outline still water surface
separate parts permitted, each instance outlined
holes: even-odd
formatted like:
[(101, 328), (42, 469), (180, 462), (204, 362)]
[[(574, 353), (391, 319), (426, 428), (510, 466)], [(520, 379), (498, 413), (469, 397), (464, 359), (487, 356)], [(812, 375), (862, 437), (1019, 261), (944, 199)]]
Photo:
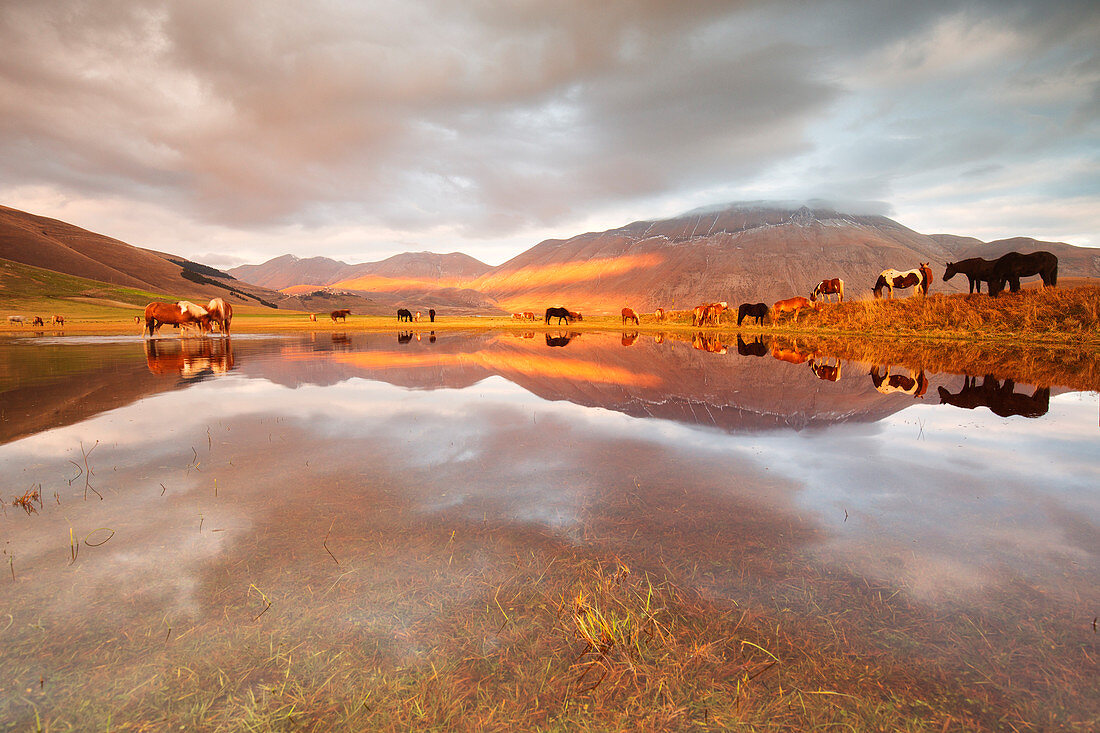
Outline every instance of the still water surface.
[[(847, 632), (867, 637), (894, 665), (919, 660), (961, 676), (960, 687), (995, 685), (1007, 696), (1070, 689), (1021, 712), (1080, 726), (1097, 717), (1097, 639), (1093, 620), (1100, 610), (1100, 437), (1097, 393), (997, 376), (925, 371), (851, 360), (766, 343), (564, 332), (547, 334), (327, 334), (221, 339), (38, 338), (0, 342), (0, 540), (4, 547), (0, 617), (0, 724), (20, 728), (53, 711), (57, 725), (74, 718), (80, 695), (121, 692), (95, 680), (105, 659), (128, 686), (144, 684), (125, 670), (165, 654), (141, 698), (186, 660), (189, 629), (212, 636), (302, 613), (321, 643), (344, 644), (355, 629), (400, 642), (398, 653), (416, 653), (418, 629), (446, 614), (466, 590), (413, 610), (394, 597), (425, 583), (448, 589), (448, 571), (506, 579), (511, 558), (559, 546), (588, 547), (638, 568), (666, 571), (717, 602), (769, 604), (806, 617), (845, 613), (852, 588), (861, 585), (906, 615), (905, 630), (855, 622)], [(461, 541), (462, 559), (428, 573), (417, 570), (426, 555)], [(943, 637), (954, 625), (981, 628), (984, 652)], [(37, 488), (41, 496), (26, 511), (13, 500)], [(317, 593), (349, 594), (338, 603), (307, 602)]]

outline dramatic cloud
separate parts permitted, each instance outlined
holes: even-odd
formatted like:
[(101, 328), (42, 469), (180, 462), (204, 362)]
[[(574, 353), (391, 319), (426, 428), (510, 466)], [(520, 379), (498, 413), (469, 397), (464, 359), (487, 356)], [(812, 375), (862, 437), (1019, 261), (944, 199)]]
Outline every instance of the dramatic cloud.
[(1093, 3), (718, 2), (446, 2), (442, 0), (307, 3), (212, 0), (0, 2), (0, 202), (60, 218), (128, 240), (228, 264), (290, 252), (367, 259), (407, 249), (461, 250), (497, 262), (546, 236), (562, 236), (727, 200), (818, 196), (886, 201), (909, 227), (987, 237), (1020, 234), (1100, 245), (1100, 212), (1091, 204), (1100, 188), (1100, 9)]

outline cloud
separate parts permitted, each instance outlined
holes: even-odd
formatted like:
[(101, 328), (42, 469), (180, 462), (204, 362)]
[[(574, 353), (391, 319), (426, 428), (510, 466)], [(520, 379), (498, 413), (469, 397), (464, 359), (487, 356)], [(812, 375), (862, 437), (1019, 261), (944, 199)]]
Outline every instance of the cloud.
[[(687, 208), (741, 195), (895, 200), (919, 194), (922, 176), (1002, 169), (996, 177), (1037, 159), (1081, 159), (1096, 149), (1100, 103), (1099, 11), (1090, 3), (830, 3), (694, 2), (447, 3), (440, 0), (370, 3), (164, 1), (145, 3), (55, 1), (0, 6), (0, 197), (19, 206), (17, 192), (37, 188), (70, 200), (126, 201), (162, 210), (184, 230), (204, 230), (205, 242), (167, 247), (186, 255), (241, 246), (274, 256), (300, 231), (304, 240), (293, 252), (312, 255), (312, 234), (357, 227), (353, 253), (323, 251), (334, 257), (394, 253), (399, 242), (461, 248), (497, 261), (545, 236), (571, 236), (584, 225), (610, 227), (685, 203)], [(1055, 197), (1020, 180), (1011, 194), (1022, 199)], [(1064, 228), (1097, 240), (1092, 222), (1078, 221)], [(83, 225), (103, 230), (94, 213)], [(974, 221), (985, 212), (974, 202)]]

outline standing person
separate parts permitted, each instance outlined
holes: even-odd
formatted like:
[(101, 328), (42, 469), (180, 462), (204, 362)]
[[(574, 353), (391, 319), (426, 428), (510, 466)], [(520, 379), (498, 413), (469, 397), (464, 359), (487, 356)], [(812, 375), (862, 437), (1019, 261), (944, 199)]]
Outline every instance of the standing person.
[(433, 307), (429, 309), (429, 314), (430, 322), (434, 323), (436, 314), (436, 313)]

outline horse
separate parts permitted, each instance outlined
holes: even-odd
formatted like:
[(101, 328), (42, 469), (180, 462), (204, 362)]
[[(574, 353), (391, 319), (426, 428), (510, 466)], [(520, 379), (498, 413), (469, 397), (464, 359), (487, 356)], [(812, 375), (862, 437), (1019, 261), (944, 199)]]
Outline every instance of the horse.
[(768, 348), (761, 337), (757, 336), (751, 343), (746, 343), (738, 333), (737, 340), (737, 350), (739, 355), (744, 356), (762, 357), (767, 355), (769, 352)]
[(633, 321), (634, 325), (639, 325), (640, 321), (636, 313), (632, 309), (624, 307), (621, 311), (622, 321), (624, 325), (629, 321)]
[(763, 325), (764, 319), (768, 313), (768, 306), (764, 303), (757, 303), (753, 304), (747, 303), (742, 303), (738, 309), (738, 314), (737, 325), (740, 326), (745, 318), (749, 317), (755, 320), (758, 325)]
[(338, 320), (345, 322), (348, 315), (352, 314), (351, 313), (350, 309), (340, 309), (331, 311), (330, 316), (334, 324)]
[(655, 318), (658, 322), (663, 322), (665, 319), (665, 311), (661, 308), (657, 308), (654, 314)]
[(229, 335), (232, 316), (232, 306), (219, 297), (216, 297), (210, 300), (206, 308), (210, 315), (212, 325), (216, 323), (224, 334)]
[(816, 303), (811, 301), (804, 297), (799, 296), (775, 302), (772, 308), (773, 314), (773, 320), (777, 322), (784, 313), (789, 312), (793, 312), (793, 317), (792, 322), (796, 323), (800, 311), (807, 308), (813, 310), (817, 309)]
[(888, 289), (889, 298), (893, 298), (893, 288), (903, 289), (908, 287), (919, 286), (913, 290), (913, 296), (918, 294), (926, 295), (932, 280), (932, 273), (927, 263), (920, 263), (919, 267), (905, 271), (900, 271), (893, 269), (888, 269), (881, 272), (872, 290), (875, 298), (882, 297), (881, 291), (884, 287)]
[(534, 312), (527, 311), (522, 312), (523, 320), (528, 321), (535, 321), (536, 319)]
[(512, 320), (522, 321), (524, 317), (522, 313), (512, 313), (511, 316)]
[(63, 315), (54, 315), (52, 321), (54, 325), (59, 325), (63, 326), (65, 322), (65, 319)]
[(822, 280), (811, 292), (810, 299), (815, 302), (819, 299), (826, 300), (828, 295), (834, 294), (838, 296), (838, 302), (843, 302), (844, 294), (844, 281), (838, 278)]
[(583, 317), (581, 313), (577, 312), (569, 311), (570, 318), (574, 321), (582, 321)]
[(545, 316), (545, 323), (548, 324), (551, 318), (558, 318), (558, 322), (559, 326), (564, 320), (567, 323), (573, 323), (573, 314), (564, 307), (551, 307), (546, 309)]
[(941, 404), (947, 404), (966, 409), (973, 409), (980, 406), (988, 407), (996, 416), (1007, 417), (1017, 415), (1029, 418), (1035, 418), (1046, 414), (1049, 408), (1050, 388), (1036, 388), (1031, 396), (1014, 391), (1015, 383), (1009, 379), (1001, 383), (991, 375), (986, 375), (980, 387), (975, 377), (964, 376), (963, 386), (959, 393), (953, 394), (943, 387), (937, 387)]
[(20, 315), (9, 315), (7, 318), (9, 324), (19, 324), (20, 326), (24, 325), (24, 317)]
[(876, 391), (884, 394), (903, 393), (918, 398), (922, 398), (927, 390), (928, 382), (923, 370), (919, 371), (915, 378), (911, 375), (913, 370), (909, 370), (910, 376), (905, 376), (898, 374), (891, 375), (889, 366), (885, 367), (884, 371), (880, 374), (878, 365), (872, 367), (869, 373)]
[(1058, 261), (1055, 255), (1045, 250), (1028, 254), (1010, 252), (1003, 255), (994, 262), (991, 278), (989, 282), (989, 295), (994, 296), (1003, 291), (1006, 281), (1009, 283), (1012, 292), (1020, 292), (1020, 278), (1035, 275), (1041, 275), (1043, 286), (1057, 286), (1057, 277)]
[(434, 323), (435, 322), (436, 312), (434, 308), (430, 308), (428, 312), (429, 316), (430, 322)]
[(310, 313), (309, 316), (309, 320), (312, 322), (316, 322), (317, 318), (315, 313)]
[(405, 321), (412, 322), (412, 313), (407, 309), (402, 308), (397, 310), (397, 320), (400, 322)]
[(692, 312), (692, 326), (705, 326), (709, 321), (713, 321), (713, 325), (719, 325), (721, 315), (728, 307), (727, 302), (719, 302), (702, 305), (695, 307)]
[(208, 329), (210, 317), (205, 309), (187, 301), (180, 301), (176, 303), (152, 302), (146, 306), (144, 314), (144, 326), (141, 332), (151, 337), (164, 324), (180, 326), (180, 338), (184, 333), (183, 326), (192, 325), (197, 325), (203, 330)]
[(828, 364), (821, 361), (816, 358), (811, 358), (808, 363), (811, 372), (821, 380), (834, 382), (838, 381), (841, 376), (842, 367), (840, 359), (836, 358), (834, 364)]
[(951, 262), (946, 263), (946, 268), (943, 278), (945, 282), (957, 274), (963, 274), (967, 276), (969, 283), (969, 293), (974, 295), (975, 291), (980, 294), (981, 284), (984, 280), (987, 284), (987, 291), (992, 278), (995, 261), (988, 260), (977, 257), (953, 263)]
[(420, 322), (422, 315), (421, 311), (417, 310), (415, 313), (414, 320), (416, 322)]
[(32, 321), (32, 326), (44, 326), (45, 324), (43, 319), (39, 316), (35, 316)]

